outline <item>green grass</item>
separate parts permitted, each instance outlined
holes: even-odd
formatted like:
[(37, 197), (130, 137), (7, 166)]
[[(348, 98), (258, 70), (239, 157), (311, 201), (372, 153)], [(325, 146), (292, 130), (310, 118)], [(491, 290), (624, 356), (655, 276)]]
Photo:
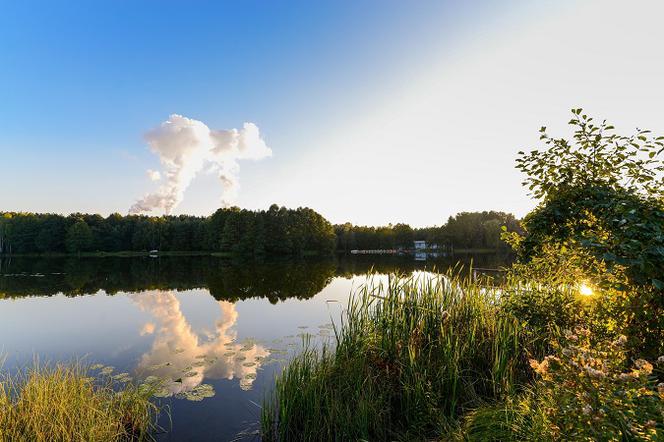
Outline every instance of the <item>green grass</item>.
[(88, 367), (80, 363), (72, 364), (43, 365), (37, 363), (32, 367), (13, 375), (3, 374), (0, 380), (0, 442), (78, 441), (113, 441), (150, 440), (151, 431), (156, 428), (156, 420), (159, 410), (149, 399), (153, 392), (144, 385), (138, 386), (128, 382), (121, 383), (108, 376), (95, 376), (90, 374)]
[(277, 380), (272, 395), (265, 400), (261, 421), (263, 434), (266, 440), (412, 440), (433, 439), (451, 435), (466, 412), (502, 402), (515, 393), (521, 377), (527, 373), (520, 325), (514, 317), (502, 313), (499, 307), (499, 291), (468, 279), (451, 276), (439, 276), (432, 279), (392, 278), (386, 286), (371, 279), (352, 296), (340, 326), (335, 331), (337, 348), (317, 350), (310, 347), (292, 361)]

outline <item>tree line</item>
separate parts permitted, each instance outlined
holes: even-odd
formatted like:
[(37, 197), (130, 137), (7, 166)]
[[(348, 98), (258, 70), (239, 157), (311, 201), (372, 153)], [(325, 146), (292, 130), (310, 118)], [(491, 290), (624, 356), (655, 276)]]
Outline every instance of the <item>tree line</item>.
[(122, 215), (115, 213), (106, 217), (96, 214), (75, 213), (70, 215), (6, 212), (0, 212), (0, 254), (56, 253), (172, 251), (191, 252), (218, 252), (236, 256), (258, 257), (263, 256), (299, 256), (307, 254), (325, 255), (335, 251), (347, 253), (354, 249), (411, 249), (415, 240), (423, 240), (446, 249), (485, 249), (508, 251), (508, 246), (500, 240), (502, 226), (506, 227), (508, 231), (522, 233), (519, 222), (512, 214), (492, 211), (478, 212), (463, 212), (449, 218), (445, 225), (425, 228), (415, 228), (403, 223), (379, 227), (356, 226), (349, 223), (333, 226), (321, 215), (309, 208), (288, 209), (274, 204), (268, 210), (252, 211), (235, 207), (219, 209), (209, 217), (183, 215), (167, 216)]
[(107, 217), (78, 213), (69, 215), (4, 212), (0, 213), (0, 253), (10, 254), (44, 253), (117, 252), (126, 251), (190, 251), (219, 252), (242, 256), (328, 254), (334, 250), (335, 238), (333, 226), (317, 212), (308, 208), (289, 209), (273, 205), (267, 210), (254, 211), (241, 209), (236, 207), (220, 209), (208, 217), (182, 215), (176, 216), (153, 216), (112, 214)]
[(357, 226), (347, 223), (334, 226), (337, 239), (337, 250), (348, 252), (355, 249), (365, 250), (413, 248), (413, 241), (424, 240), (429, 245), (436, 245), (448, 250), (459, 249), (487, 249), (503, 251), (508, 251), (510, 247), (501, 240), (502, 226), (506, 227), (507, 231), (523, 234), (519, 221), (510, 213), (491, 211), (481, 212), (462, 212), (449, 218), (446, 223), (440, 226), (421, 228), (413, 228), (407, 224), (398, 224), (378, 227), (364, 226)]

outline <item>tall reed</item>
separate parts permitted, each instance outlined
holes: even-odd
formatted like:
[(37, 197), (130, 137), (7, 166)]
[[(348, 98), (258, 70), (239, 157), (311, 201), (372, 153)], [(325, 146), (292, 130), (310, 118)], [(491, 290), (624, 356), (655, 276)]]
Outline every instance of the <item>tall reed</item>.
[(153, 393), (148, 385), (137, 386), (129, 382), (119, 382), (110, 376), (92, 376), (87, 366), (81, 363), (49, 365), (37, 364), (14, 375), (4, 374), (0, 379), (0, 441), (5, 442), (35, 441), (114, 441), (147, 440), (151, 438), (150, 433), (155, 428), (158, 409), (149, 399)]
[(352, 295), (339, 327), (335, 330), (336, 348), (307, 349), (290, 363), (277, 381), (272, 395), (266, 399), (262, 417), (263, 437), (272, 440), (371, 440), (422, 439), (448, 434), (464, 411), (503, 399), (514, 391), (525, 365), (521, 344), (522, 336), (520, 322), (500, 309), (500, 291), (472, 278), (449, 274), (432, 277), (392, 277), (386, 284), (372, 277)]

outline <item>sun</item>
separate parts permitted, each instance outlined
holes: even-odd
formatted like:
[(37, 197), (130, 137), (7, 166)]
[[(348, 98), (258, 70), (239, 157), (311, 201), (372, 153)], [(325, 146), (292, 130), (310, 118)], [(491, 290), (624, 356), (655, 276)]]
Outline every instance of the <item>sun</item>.
[(593, 290), (589, 285), (584, 282), (583, 284), (582, 282), (579, 288), (580, 293), (585, 296), (590, 296), (594, 294)]

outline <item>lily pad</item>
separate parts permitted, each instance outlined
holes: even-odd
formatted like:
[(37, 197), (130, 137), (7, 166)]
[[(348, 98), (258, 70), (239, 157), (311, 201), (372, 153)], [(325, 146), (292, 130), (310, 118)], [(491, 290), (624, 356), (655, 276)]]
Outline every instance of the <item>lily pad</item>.
[(112, 376), (113, 379), (119, 382), (123, 382), (124, 383), (132, 381), (133, 379), (130, 375), (129, 373), (124, 372), (116, 375)]
[(188, 391), (183, 393), (185, 399), (191, 401), (202, 401), (203, 399), (215, 396), (215, 392), (213, 387), (208, 384), (201, 384)]

